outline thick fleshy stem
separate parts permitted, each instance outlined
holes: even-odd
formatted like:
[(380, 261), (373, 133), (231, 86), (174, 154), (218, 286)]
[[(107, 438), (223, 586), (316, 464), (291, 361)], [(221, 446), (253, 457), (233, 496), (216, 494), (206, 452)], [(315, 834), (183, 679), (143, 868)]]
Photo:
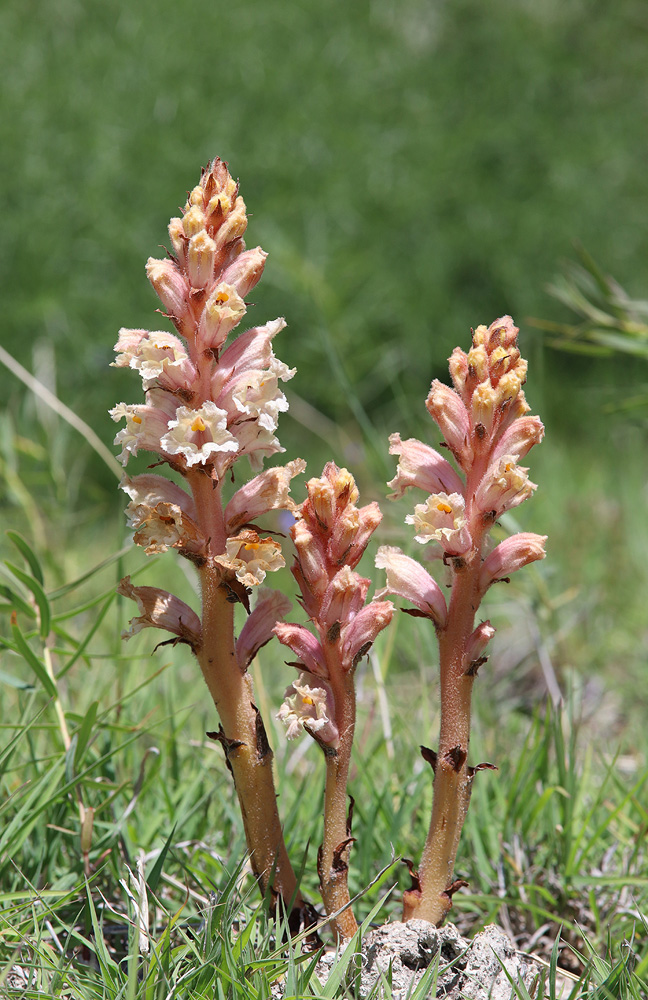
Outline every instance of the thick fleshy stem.
[(355, 727), (355, 691), (353, 674), (348, 674), (339, 678), (339, 684), (331, 683), (336, 703), (341, 707), (336, 719), (340, 734), (338, 746), (334, 748), (323, 745), (326, 767), (323, 838), (318, 855), (318, 871), (321, 893), (327, 914), (338, 913), (330, 922), (338, 940), (349, 939), (359, 929), (351, 908), (348, 884), (348, 873), (350, 850), (353, 839), (351, 835), (351, 823), (352, 807), (348, 807), (348, 780)]
[(430, 825), (418, 872), (420, 888), (405, 893), (403, 901), (403, 919), (423, 919), (440, 926), (452, 906), (452, 893), (467, 883), (454, 879), (454, 867), (461, 833), (468, 809), (473, 775), (468, 765), (471, 713), (471, 699), (476, 669), (466, 662), (466, 650), (474, 628), (475, 613), (481, 599), (478, 590), (481, 561), (481, 527), (474, 523), (471, 533), (476, 549), (455, 573), (446, 626), (437, 629), (440, 663), (440, 726), (438, 751), (434, 760), (433, 804)]
[[(305, 905), (287, 852), (278, 811), (272, 767), (273, 756), (259, 711), (255, 706), (250, 676), (238, 662), (234, 637), (234, 607), (223, 584), (221, 572), (209, 556), (200, 572), (202, 600), (202, 642), (196, 656), (220, 718), (221, 727), (218, 733), (210, 734), (222, 744), (227, 764), (233, 778), (241, 810), (252, 869), (264, 893), (270, 888), (273, 893), (282, 897), (287, 908), (301, 911)], [(203, 472), (195, 472), (188, 476), (199, 516), (203, 518), (202, 530), (214, 554), (224, 549), (224, 523), (220, 492)]]

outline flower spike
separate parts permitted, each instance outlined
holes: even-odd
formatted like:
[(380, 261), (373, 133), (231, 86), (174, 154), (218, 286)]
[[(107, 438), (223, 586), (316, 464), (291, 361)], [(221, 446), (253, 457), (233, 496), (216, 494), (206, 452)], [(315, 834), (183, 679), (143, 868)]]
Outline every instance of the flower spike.
[(465, 882), (454, 879), (454, 863), (475, 769), (468, 766), (471, 689), (494, 630), (489, 621), (474, 626), (475, 613), (488, 587), (533, 561), (544, 558), (546, 537), (523, 532), (505, 540), (485, 556), (486, 533), (503, 513), (521, 504), (536, 488), (519, 462), (543, 438), (544, 428), (537, 417), (527, 415), (528, 407), (522, 389), (528, 368), (517, 347), (517, 329), (508, 315), (488, 326), (475, 329), (468, 354), (456, 347), (449, 360), (453, 388), (434, 380), (426, 404), (463, 476), (432, 448), (413, 439), (402, 442), (398, 434), (390, 436), (390, 453), (400, 455), (396, 477), (389, 483), (397, 500), (410, 485), (430, 493), (404, 520), (415, 527), (415, 539), (421, 546), (431, 542), (440, 551), (453, 579), (447, 605), (439, 586), (422, 566), (396, 548), (380, 547), (375, 564), (387, 571), (387, 585), (377, 596), (388, 592), (400, 596), (416, 608), (409, 613), (428, 617), (434, 622), (440, 649), (441, 695), (441, 726), (439, 750), (433, 755), (434, 791), (432, 819), (419, 871), (419, 883), (404, 896), (404, 919), (423, 918), (440, 925), (450, 908), (453, 893)]
[[(264, 892), (270, 890), (306, 919), (310, 913), (300, 894), (284, 843), (273, 784), (271, 754), (254, 700), (248, 666), (287, 609), (285, 597), (262, 595), (235, 642), (233, 604), (240, 601), (249, 612), (251, 592), (262, 584), (267, 574), (285, 565), (279, 541), (257, 529), (256, 520), (271, 510), (296, 508), (289, 495), (291, 479), (306, 466), (300, 458), (283, 467), (261, 472), (264, 459), (283, 450), (276, 435), (279, 415), (289, 407), (279, 384), (295, 373), (273, 355), (271, 343), (286, 324), (281, 318), (235, 336), (247, 309), (245, 299), (262, 275), (266, 257), (260, 247), (245, 250), (246, 207), (224, 162), (215, 158), (190, 193), (181, 217), (171, 219), (168, 229), (174, 256), (148, 260), (145, 271), (176, 332), (121, 329), (117, 342), (115, 366), (131, 368), (141, 375), (145, 403), (119, 404), (110, 412), (114, 420), (126, 422), (115, 438), (123, 465), (146, 450), (170, 467), (183, 485), (151, 472), (124, 478), (122, 485), (130, 500), (126, 513), (136, 541), (149, 555), (173, 548), (194, 563), (200, 575), (202, 599), (201, 617), (177, 598), (155, 587), (133, 587), (127, 577), (118, 591), (138, 602), (140, 614), (130, 622), (129, 636), (145, 627), (163, 628), (193, 649), (221, 718), (222, 741), (242, 808), (251, 864)], [(236, 465), (245, 454), (256, 476), (226, 501), (223, 493)]]

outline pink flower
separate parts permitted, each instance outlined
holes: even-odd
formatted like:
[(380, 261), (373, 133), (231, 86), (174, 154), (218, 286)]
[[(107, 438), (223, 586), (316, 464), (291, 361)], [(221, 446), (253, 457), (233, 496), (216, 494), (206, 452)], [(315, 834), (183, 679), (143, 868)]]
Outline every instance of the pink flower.
[(544, 436), (544, 427), (538, 416), (523, 416), (513, 421), (498, 440), (491, 458), (497, 459), (507, 454), (515, 454), (518, 460), (524, 457), (533, 446), (541, 442)]
[(475, 498), (477, 506), (485, 513), (491, 515), (494, 521), (504, 512), (517, 506), (530, 496), (536, 488), (536, 484), (529, 481), (527, 474), (528, 470), (517, 465), (517, 454), (508, 454), (502, 456), (490, 465), (477, 490)]
[(132, 619), (129, 623), (130, 628), (122, 633), (122, 638), (128, 639), (146, 627), (160, 628), (178, 636), (179, 640), (188, 644), (196, 651), (201, 645), (201, 622), (193, 610), (180, 599), (161, 589), (152, 587), (134, 587), (128, 575), (120, 582), (116, 593), (136, 601), (141, 615)]
[(355, 667), (358, 659), (366, 654), (378, 635), (391, 621), (394, 609), (394, 605), (389, 601), (374, 600), (363, 606), (341, 629), (341, 660), (344, 667), (349, 670)]
[(370, 585), (370, 581), (351, 570), (348, 565), (344, 565), (331, 579), (321, 600), (317, 620), (321, 627), (328, 630), (335, 623), (343, 623), (349, 620), (357, 614), (363, 606)]
[(113, 421), (126, 420), (126, 426), (118, 432), (113, 443), (123, 447), (118, 459), (125, 466), (130, 455), (137, 456), (139, 449), (162, 454), (165, 450), (162, 440), (168, 429), (170, 421), (175, 414), (176, 408), (173, 398), (152, 389), (147, 395), (147, 399), (155, 400), (155, 405), (145, 404), (131, 404), (119, 403), (109, 411)]
[(496, 632), (488, 620), (480, 623), (473, 631), (468, 641), (464, 656), (464, 670), (469, 671), (477, 665), (487, 645)]
[(465, 404), (456, 392), (439, 381), (434, 379), (426, 403), (427, 409), (439, 427), (445, 441), (462, 468), (467, 468), (473, 457), (470, 420)]
[(407, 556), (399, 548), (388, 546), (381, 546), (378, 550), (375, 563), (376, 567), (387, 571), (386, 587), (376, 592), (376, 599), (388, 593), (399, 596), (415, 605), (423, 614), (429, 617), (441, 628), (445, 625), (447, 617), (446, 601), (440, 587), (430, 574), (415, 560)]
[(290, 647), (309, 672), (323, 678), (328, 678), (328, 671), (321, 646), (317, 638), (304, 626), (288, 623), (278, 622), (273, 629), (274, 633), (282, 644)]
[(389, 452), (400, 456), (396, 476), (387, 484), (394, 492), (389, 495), (389, 499), (396, 499), (402, 496), (409, 487), (417, 487), (428, 493), (438, 492), (453, 493), (462, 493), (464, 486), (462, 480), (447, 460), (432, 448), (413, 438), (402, 441), (399, 432), (389, 436), (390, 445)]
[(262, 276), (267, 255), (260, 247), (256, 247), (240, 254), (235, 260), (224, 272), (222, 277), (223, 281), (235, 288), (239, 296), (244, 299), (254, 287)]
[(248, 524), (263, 514), (273, 509), (296, 510), (296, 505), (289, 495), (291, 479), (305, 471), (306, 463), (301, 459), (297, 459), (284, 466), (267, 470), (256, 477), (236, 492), (225, 508), (226, 532), (230, 534), (243, 524)]
[(243, 627), (236, 643), (237, 658), (242, 671), (246, 671), (248, 667), (260, 649), (271, 640), (274, 634), (274, 626), (291, 610), (291, 601), (279, 591), (259, 588), (256, 604)]
[(183, 406), (178, 407), (174, 420), (169, 422), (168, 429), (161, 442), (164, 449), (169, 455), (182, 455), (188, 467), (199, 464), (204, 466), (215, 452), (237, 452), (239, 444), (227, 428), (227, 416), (224, 410), (219, 409), (212, 401), (206, 401), (201, 407), (194, 409)]
[(267, 573), (285, 567), (280, 544), (270, 537), (262, 539), (255, 531), (246, 529), (240, 531), (237, 535), (226, 540), (226, 553), (214, 557), (214, 561), (225, 570), (234, 575), (244, 587), (253, 587), (262, 583)]
[(149, 258), (146, 267), (148, 278), (170, 317), (181, 323), (186, 317), (189, 310), (189, 301), (190, 287), (182, 273), (172, 261)]
[(483, 595), (491, 584), (498, 580), (504, 579), (531, 562), (545, 558), (546, 554), (544, 546), (548, 537), (526, 532), (513, 535), (499, 544), (488, 556), (481, 567), (479, 581), (480, 591)]

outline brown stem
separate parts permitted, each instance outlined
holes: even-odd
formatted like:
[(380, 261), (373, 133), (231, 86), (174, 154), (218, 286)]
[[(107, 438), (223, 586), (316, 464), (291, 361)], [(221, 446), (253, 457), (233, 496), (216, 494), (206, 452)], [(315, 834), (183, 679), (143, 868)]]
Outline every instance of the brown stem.
[[(209, 557), (200, 572), (202, 592), (202, 642), (197, 658), (221, 721), (221, 729), (217, 737), (223, 745), (240, 804), (252, 869), (264, 892), (269, 888), (282, 897), (287, 908), (303, 909), (304, 904), (286, 849), (278, 812), (272, 767), (272, 755), (260, 715), (254, 704), (251, 678), (240, 668), (236, 654), (233, 623), (234, 608), (221, 581), (221, 573)], [(205, 475), (195, 474), (190, 479), (203, 530), (210, 539), (210, 555), (225, 552), (225, 537), (220, 492)]]
[(347, 819), (347, 786), (355, 724), (355, 696), (353, 670), (342, 674), (339, 667), (331, 671), (330, 680), (335, 700), (339, 734), (338, 748), (323, 747), (326, 761), (326, 773), (323, 840), (318, 857), (318, 869), (321, 893), (327, 914), (332, 914), (346, 906), (345, 910), (329, 921), (338, 941), (348, 939), (354, 935), (358, 926), (350, 906), (350, 898), (348, 886), (348, 864), (352, 840)]
[[(446, 627), (439, 631), (441, 711), (439, 746), (434, 769), (433, 805), (430, 825), (418, 872), (419, 886), (404, 894), (403, 920), (424, 919), (440, 927), (452, 905), (452, 893), (463, 883), (454, 881), (454, 866), (461, 833), (469, 805), (471, 779), (467, 764), (470, 733), (471, 699), (474, 675), (466, 670), (465, 651), (474, 626), (475, 615), (480, 601), (478, 584), (481, 561), (481, 547), (484, 525), (477, 510), (470, 526), (474, 547), (470, 557), (455, 571)], [(484, 473), (481, 465), (469, 478), (466, 491), (468, 497), (474, 496), (473, 484)]]

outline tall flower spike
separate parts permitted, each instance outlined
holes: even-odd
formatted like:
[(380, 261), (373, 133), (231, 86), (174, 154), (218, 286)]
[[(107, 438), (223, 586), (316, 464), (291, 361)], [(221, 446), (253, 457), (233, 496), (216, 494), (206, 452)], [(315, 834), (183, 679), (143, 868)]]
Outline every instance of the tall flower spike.
[(292, 570), (301, 592), (302, 603), (312, 622), (313, 632), (304, 626), (281, 623), (275, 627), (276, 636), (298, 657), (294, 665), (301, 671), (299, 679), (288, 688), (279, 716), (286, 726), (289, 739), (306, 730), (324, 750), (326, 769), (323, 842), (318, 857), (320, 888), (328, 916), (346, 908), (330, 921), (338, 939), (349, 939), (358, 928), (349, 904), (348, 869), (351, 838), (347, 823), (347, 785), (355, 723), (354, 671), (357, 664), (368, 651), (380, 631), (388, 625), (394, 612), (392, 602), (381, 600), (365, 601), (370, 582), (354, 571), (381, 516), (376, 503), (357, 508), (358, 491), (351, 473), (328, 462), (321, 477), (307, 482), (308, 496), (297, 512), (291, 533), (297, 554)]
[(435, 543), (452, 575), (452, 587), (448, 606), (438, 586), (426, 570), (396, 548), (380, 547), (376, 565), (387, 570), (387, 586), (379, 592), (399, 595), (416, 607), (409, 613), (427, 616), (434, 622), (440, 650), (441, 717), (439, 747), (434, 759), (434, 792), (432, 818), (415, 887), (404, 895), (404, 919), (421, 918), (440, 925), (451, 906), (451, 896), (461, 883), (454, 880), (454, 865), (461, 829), (465, 818), (475, 769), (467, 767), (472, 685), (494, 631), (490, 623), (473, 624), (481, 599), (492, 582), (507, 579), (515, 570), (544, 557), (546, 537), (524, 532), (508, 538), (484, 557), (486, 535), (497, 518), (529, 497), (536, 488), (518, 462), (543, 437), (544, 429), (538, 417), (526, 415), (529, 408), (521, 388), (528, 368), (517, 347), (517, 329), (508, 315), (488, 326), (475, 329), (468, 354), (456, 347), (449, 361), (454, 389), (435, 379), (425, 404), (464, 476), (459, 475), (435, 450), (413, 439), (402, 442), (398, 433), (390, 436), (390, 453), (401, 456), (396, 477), (390, 482), (395, 500), (410, 486), (429, 492), (426, 502), (417, 504), (405, 521), (414, 526), (419, 544)]
[(275, 434), (279, 415), (288, 405), (278, 385), (295, 373), (274, 356), (270, 342), (286, 324), (281, 318), (240, 334), (226, 347), (226, 342), (246, 313), (245, 298), (263, 274), (266, 254), (258, 247), (247, 251), (242, 238), (248, 224), (245, 205), (225, 164), (217, 158), (204, 170), (199, 184), (191, 191), (181, 217), (172, 219), (168, 228), (174, 255), (164, 260), (148, 259), (146, 273), (176, 333), (121, 329), (116, 346), (116, 366), (132, 368), (141, 375), (146, 402), (133, 405), (120, 403), (110, 412), (115, 420), (127, 420), (115, 439), (124, 465), (143, 450), (155, 454), (182, 479), (185, 488), (157, 474), (146, 473), (122, 480), (130, 501), (126, 512), (136, 541), (152, 554), (174, 548), (194, 563), (201, 577), (202, 618), (175, 597), (154, 587), (133, 587), (126, 578), (119, 591), (137, 602), (141, 614), (132, 620), (128, 636), (149, 625), (166, 630), (193, 649), (221, 718), (220, 739), (241, 805), (252, 867), (264, 890), (279, 894), (300, 920), (310, 920), (287, 855), (277, 809), (269, 747), (246, 669), (260, 647), (270, 639), (273, 627), (286, 611), (285, 598), (262, 597), (235, 643), (232, 605), (238, 601), (250, 610), (249, 595), (270, 572), (284, 565), (279, 542), (259, 530), (256, 520), (275, 508), (295, 508), (289, 494), (291, 478), (305, 469), (301, 459), (263, 473), (240, 487), (225, 507), (223, 489), (244, 454), (258, 473), (264, 458), (283, 450)]

